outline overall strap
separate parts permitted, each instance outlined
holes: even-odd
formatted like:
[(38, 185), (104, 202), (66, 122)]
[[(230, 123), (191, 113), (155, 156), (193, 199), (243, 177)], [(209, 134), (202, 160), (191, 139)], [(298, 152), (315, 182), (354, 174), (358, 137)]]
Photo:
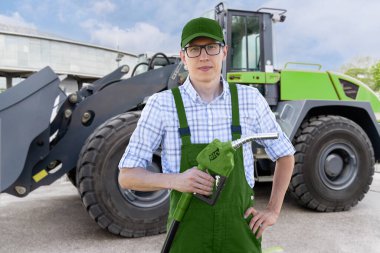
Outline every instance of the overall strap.
[(177, 87), (176, 87), (171, 90), (173, 94), (177, 111), (180, 126), (179, 128), (179, 132), (182, 142), (182, 144), (191, 144), (190, 136), (191, 138), (191, 136), (189, 127), (187, 121), (185, 110), (179, 88)]
[(229, 84), (231, 96), (232, 114), (232, 123), (231, 127), (232, 139), (235, 140), (240, 138), (242, 133), (240, 123), (239, 109), (238, 98), (238, 94), (236, 84), (232, 83)]

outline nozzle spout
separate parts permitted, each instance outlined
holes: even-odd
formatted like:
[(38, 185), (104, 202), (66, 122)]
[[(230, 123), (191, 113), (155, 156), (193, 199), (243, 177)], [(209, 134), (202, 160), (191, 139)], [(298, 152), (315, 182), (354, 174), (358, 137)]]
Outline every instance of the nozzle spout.
[(279, 136), (280, 135), (276, 132), (272, 133), (263, 133), (255, 134), (244, 137), (237, 140), (232, 141), (232, 148), (236, 150), (241, 146), (246, 143), (256, 140), (263, 139), (277, 139)]

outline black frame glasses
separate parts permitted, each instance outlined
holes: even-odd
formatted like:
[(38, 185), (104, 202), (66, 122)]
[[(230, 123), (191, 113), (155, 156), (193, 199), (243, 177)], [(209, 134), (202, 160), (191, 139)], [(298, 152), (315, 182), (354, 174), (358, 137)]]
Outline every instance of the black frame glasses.
[(187, 56), (190, 58), (195, 58), (200, 56), (203, 48), (204, 49), (205, 49), (207, 55), (212, 56), (214, 56), (220, 54), (221, 48), (225, 45), (222, 43), (209, 43), (211, 44), (203, 45), (193, 45), (184, 47), (182, 50), (186, 52)]

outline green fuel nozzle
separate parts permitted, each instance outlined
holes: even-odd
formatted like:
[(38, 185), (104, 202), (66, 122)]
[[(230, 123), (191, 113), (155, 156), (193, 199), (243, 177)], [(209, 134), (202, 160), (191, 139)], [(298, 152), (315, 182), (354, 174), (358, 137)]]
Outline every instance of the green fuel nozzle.
[(232, 145), (232, 142), (222, 142), (217, 139), (215, 139), (201, 151), (198, 155), (196, 159), (198, 163), (197, 168), (201, 170), (201, 171), (205, 171), (213, 177), (214, 177), (215, 181), (213, 192), (210, 196), (207, 196), (198, 194), (194, 194), (195, 197), (205, 202), (210, 205), (214, 205), (227, 179), (234, 167), (234, 154), (235, 150)]
[(223, 176), (228, 177), (234, 166), (234, 152), (241, 146), (246, 143), (259, 139), (278, 139), (278, 133), (266, 133), (264, 134), (258, 134), (250, 135), (246, 137), (233, 141), (226, 142), (222, 142), (216, 139), (206, 146), (198, 155), (196, 159), (198, 163), (198, 168), (203, 171), (207, 169), (209, 173), (214, 173)]
[(215, 183), (213, 193), (211, 196), (207, 196), (196, 194), (195, 193), (195, 197), (211, 205), (214, 205), (219, 195), (225, 184), (226, 180), (234, 167), (234, 154), (236, 150), (244, 144), (258, 139), (274, 139), (278, 138), (278, 133), (266, 133), (262, 134), (256, 134), (247, 136), (234, 141), (224, 142), (220, 142), (217, 138), (213, 141), (202, 150), (198, 155), (196, 159), (198, 163), (198, 168), (203, 171), (207, 171), (209, 174), (215, 178)]

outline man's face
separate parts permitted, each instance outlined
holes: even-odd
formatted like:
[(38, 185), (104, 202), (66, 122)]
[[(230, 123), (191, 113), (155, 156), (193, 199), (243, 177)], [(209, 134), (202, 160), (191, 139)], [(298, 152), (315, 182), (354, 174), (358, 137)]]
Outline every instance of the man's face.
[[(182, 51), (181, 50), (180, 55), (182, 60), (187, 67), (191, 80), (196, 83), (199, 82), (210, 82), (219, 81), (221, 72), (222, 64), (223, 60), (226, 58), (227, 52), (227, 46), (221, 47), (221, 49), (219, 54), (211, 56), (207, 54), (204, 48), (201, 49), (201, 53), (198, 57), (192, 58), (188, 57), (187, 53)], [(202, 46), (211, 44), (216, 42), (212, 39), (204, 37), (199, 37), (190, 42), (188, 46)]]

